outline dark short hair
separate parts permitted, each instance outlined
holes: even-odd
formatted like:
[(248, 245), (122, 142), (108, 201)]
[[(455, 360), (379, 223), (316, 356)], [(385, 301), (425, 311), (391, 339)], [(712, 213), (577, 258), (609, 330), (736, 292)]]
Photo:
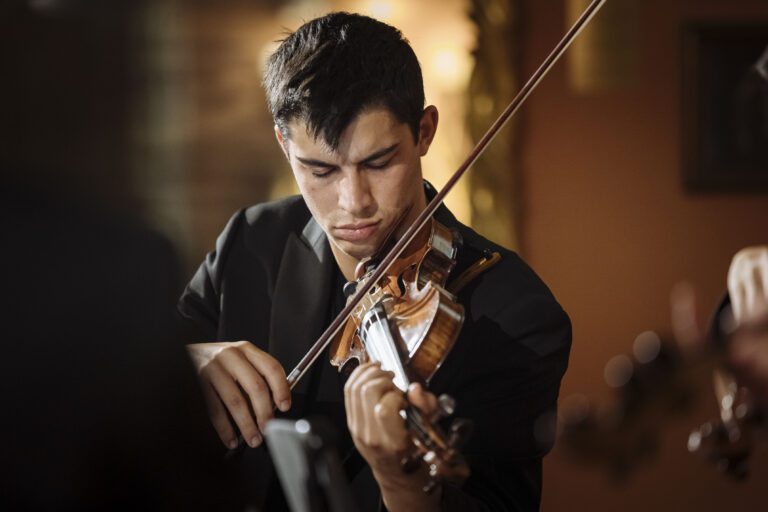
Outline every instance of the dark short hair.
[(264, 75), (264, 84), (268, 106), (276, 124), (284, 135), (288, 136), (286, 125), (294, 119), (302, 119), (315, 138), (322, 137), (331, 148), (336, 149), (343, 131), (359, 112), (371, 107), (385, 107), (401, 122), (408, 124), (417, 142), (419, 131), (419, 125), (424, 106), (424, 95), (421, 69), (412, 48), (398, 29), (369, 17), (343, 12), (335, 12), (308, 22), (286, 37), (268, 60)]

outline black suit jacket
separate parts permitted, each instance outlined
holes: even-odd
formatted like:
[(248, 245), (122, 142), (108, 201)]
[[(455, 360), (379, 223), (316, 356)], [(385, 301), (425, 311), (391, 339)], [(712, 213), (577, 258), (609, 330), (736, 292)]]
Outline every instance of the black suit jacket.
[[(541, 458), (552, 446), (551, 428), (561, 377), (566, 370), (571, 338), (570, 321), (547, 287), (516, 254), (490, 242), (456, 220), (444, 206), (436, 213), (436, 220), (459, 231), (464, 241), (460, 252), (457, 273), (487, 250), (498, 251), (503, 255), (499, 263), (462, 290), (458, 298), (466, 308), (466, 319), (455, 348), (432, 380), (431, 391), (450, 394), (458, 401), (457, 416), (474, 420), (474, 432), (464, 450), (473, 474), (461, 488), (444, 488), (444, 508), (459, 510), (537, 510), (541, 491)], [(179, 305), (181, 315), (196, 326), (196, 337), (190, 341), (224, 341), (249, 340), (278, 359), (289, 373), (326, 326), (334, 272), (338, 272), (325, 234), (312, 218), (302, 198), (298, 196), (251, 207), (234, 215), (184, 292)], [(308, 394), (309, 379), (305, 379), (294, 389), (294, 405)], [(267, 484), (253, 483), (271, 471), (261, 466), (249, 481), (262, 492)], [(346, 431), (343, 416), (336, 426)], [(352, 485), (364, 486), (358, 477)]]

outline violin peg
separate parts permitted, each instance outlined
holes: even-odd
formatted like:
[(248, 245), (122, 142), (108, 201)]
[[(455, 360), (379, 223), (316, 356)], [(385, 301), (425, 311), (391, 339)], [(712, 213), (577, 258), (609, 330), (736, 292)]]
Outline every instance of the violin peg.
[(473, 428), (473, 424), (470, 420), (464, 419), (455, 419), (450, 426), (450, 433), (448, 441), (448, 445), (453, 448), (459, 448), (466, 442), (471, 434)]
[(354, 295), (356, 291), (358, 282), (354, 281), (350, 281), (346, 283), (345, 283), (343, 287), (343, 293), (345, 298), (349, 298)]
[(355, 269), (355, 278), (359, 280), (362, 276), (363, 277), (368, 269), (369, 264), (373, 261), (371, 257), (366, 257), (361, 260), (357, 265)]
[(435, 480), (430, 480), (422, 489), (424, 493), (429, 495), (430, 494), (436, 489), (438, 484)]
[(455, 411), (456, 407), (456, 402), (454, 398), (446, 394), (441, 394), (437, 399), (437, 406), (438, 418), (441, 418), (453, 415)]

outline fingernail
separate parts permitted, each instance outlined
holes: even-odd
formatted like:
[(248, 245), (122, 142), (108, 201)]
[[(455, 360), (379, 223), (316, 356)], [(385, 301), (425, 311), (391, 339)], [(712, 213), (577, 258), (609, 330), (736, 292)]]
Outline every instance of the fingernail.
[(236, 449), (238, 445), (238, 443), (236, 439), (231, 439), (227, 444), (228, 448), (231, 449)]
[(261, 442), (261, 436), (257, 435), (251, 439), (251, 444), (250, 442), (251, 447), (257, 447)]
[(290, 400), (284, 400), (279, 403), (279, 407), (282, 412), (285, 412), (290, 409), (291, 404)]

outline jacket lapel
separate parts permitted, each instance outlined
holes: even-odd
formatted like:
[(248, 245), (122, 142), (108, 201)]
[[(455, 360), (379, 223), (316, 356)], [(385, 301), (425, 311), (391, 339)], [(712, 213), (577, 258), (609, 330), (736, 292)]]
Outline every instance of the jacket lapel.
[[(300, 235), (293, 233), (288, 238), (278, 273), (273, 298), (269, 344), (269, 352), (280, 361), (288, 374), (292, 370), (319, 336), (326, 326), (329, 309), (330, 288), (334, 262), (327, 238), (315, 220), (311, 218)], [(306, 393), (308, 382), (306, 378), (301, 380), (295, 388), (295, 392)]]

